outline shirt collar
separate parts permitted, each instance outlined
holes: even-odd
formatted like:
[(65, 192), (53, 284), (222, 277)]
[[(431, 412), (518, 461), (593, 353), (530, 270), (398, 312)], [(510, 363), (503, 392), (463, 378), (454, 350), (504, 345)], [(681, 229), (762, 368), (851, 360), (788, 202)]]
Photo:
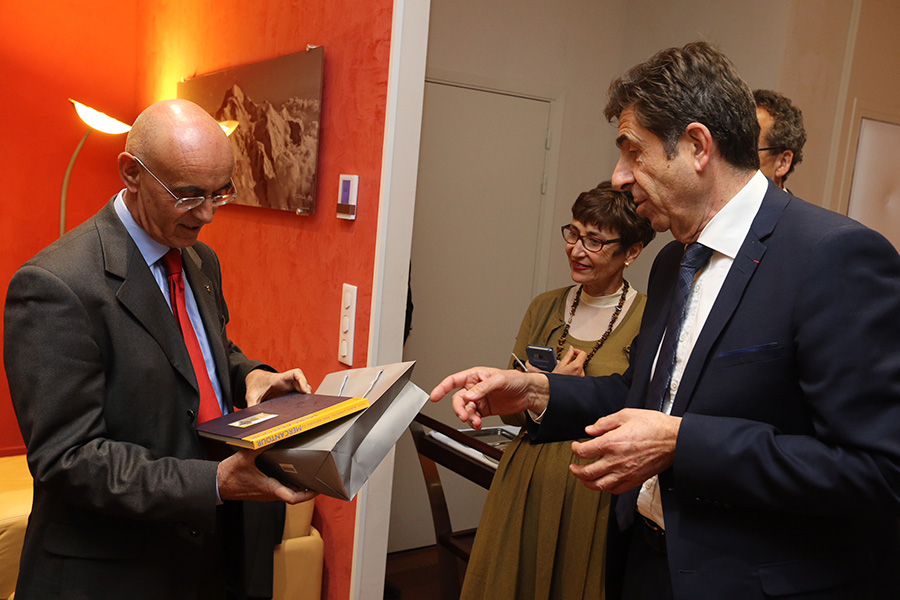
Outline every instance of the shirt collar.
[(119, 192), (114, 201), (114, 207), (119, 218), (135, 243), (148, 266), (153, 265), (168, 252), (170, 248), (152, 239), (148, 233), (138, 224), (131, 214), (124, 201), (124, 189)]
[(768, 179), (758, 170), (747, 184), (714, 216), (702, 231), (698, 239), (700, 243), (732, 259), (736, 257), (747, 235), (768, 188)]

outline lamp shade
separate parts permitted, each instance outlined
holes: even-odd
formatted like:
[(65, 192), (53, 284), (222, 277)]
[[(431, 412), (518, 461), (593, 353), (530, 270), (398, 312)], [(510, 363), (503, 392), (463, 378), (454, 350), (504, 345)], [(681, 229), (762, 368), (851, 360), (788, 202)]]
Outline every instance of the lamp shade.
[(132, 127), (103, 113), (74, 100), (70, 99), (74, 106), (79, 117), (91, 128), (109, 134), (120, 134), (128, 132)]

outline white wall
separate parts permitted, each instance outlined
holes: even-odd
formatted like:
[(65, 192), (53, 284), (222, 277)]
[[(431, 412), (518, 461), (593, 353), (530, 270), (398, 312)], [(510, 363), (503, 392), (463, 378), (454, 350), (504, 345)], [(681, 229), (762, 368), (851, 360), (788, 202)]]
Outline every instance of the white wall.
[(866, 117), (900, 124), (900, 83), (895, 76), (900, 68), (900, 36), (896, 35), (900, 23), (900, 3), (892, 0), (856, 0), (852, 17), (858, 22), (858, 30), (852, 38), (852, 51), (848, 53), (849, 67), (846, 71), (845, 101), (841, 106), (839, 114), (842, 119), (836, 122), (835, 151), (831, 156), (835, 173), (832, 187), (827, 190), (831, 192), (829, 208), (843, 212), (847, 209), (853, 175), (861, 118)]
[[(615, 151), (613, 129), (602, 116), (603, 103), (610, 77), (619, 67), (624, 35), (621, 27), (612, 25), (623, 21), (625, 3), (617, 0), (583, 0), (562, 2), (556, 0), (433, 0), (426, 76), (441, 76), (449, 74), (466, 83), (488, 83), (514, 91), (564, 99), (564, 110), (557, 184), (554, 193), (556, 200), (554, 224), (562, 225), (570, 219), (570, 206), (579, 193), (608, 178)], [(551, 258), (548, 288), (558, 287), (569, 282), (562, 242), (553, 238), (559, 251)]]
[[(793, 0), (791, 4), (790, 31), (785, 49), (785, 60), (777, 89), (789, 97), (802, 109), (808, 138), (804, 151), (804, 161), (788, 179), (790, 189), (807, 200), (834, 209), (838, 208), (834, 202), (833, 184), (838, 156), (842, 151), (841, 131), (847, 84), (852, 67), (853, 46), (857, 36), (858, 11), (863, 0)], [(879, 72), (879, 64), (873, 63), (864, 67)], [(892, 34), (892, 38), (896, 44), (897, 36)]]

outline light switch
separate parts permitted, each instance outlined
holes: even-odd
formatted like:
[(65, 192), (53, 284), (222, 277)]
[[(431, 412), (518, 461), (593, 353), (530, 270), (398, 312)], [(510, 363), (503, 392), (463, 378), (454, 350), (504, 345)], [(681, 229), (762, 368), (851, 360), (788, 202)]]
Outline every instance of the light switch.
[(337, 206), (337, 217), (342, 219), (355, 220), (357, 207), (358, 177), (357, 175), (340, 174), (340, 179), (339, 194)]
[(339, 339), (339, 348), (338, 357), (339, 361), (349, 366), (352, 366), (356, 307), (357, 287), (346, 283), (342, 287), (340, 328)]

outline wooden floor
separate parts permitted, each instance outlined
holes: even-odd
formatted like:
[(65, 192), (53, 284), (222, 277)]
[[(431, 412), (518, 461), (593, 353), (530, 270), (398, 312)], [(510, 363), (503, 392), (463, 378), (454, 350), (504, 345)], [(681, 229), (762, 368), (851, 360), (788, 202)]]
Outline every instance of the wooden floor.
[(410, 550), (388, 554), (386, 562), (385, 589), (384, 600), (437, 600), (439, 593), (439, 575), (437, 553), (435, 545), (425, 548)]

